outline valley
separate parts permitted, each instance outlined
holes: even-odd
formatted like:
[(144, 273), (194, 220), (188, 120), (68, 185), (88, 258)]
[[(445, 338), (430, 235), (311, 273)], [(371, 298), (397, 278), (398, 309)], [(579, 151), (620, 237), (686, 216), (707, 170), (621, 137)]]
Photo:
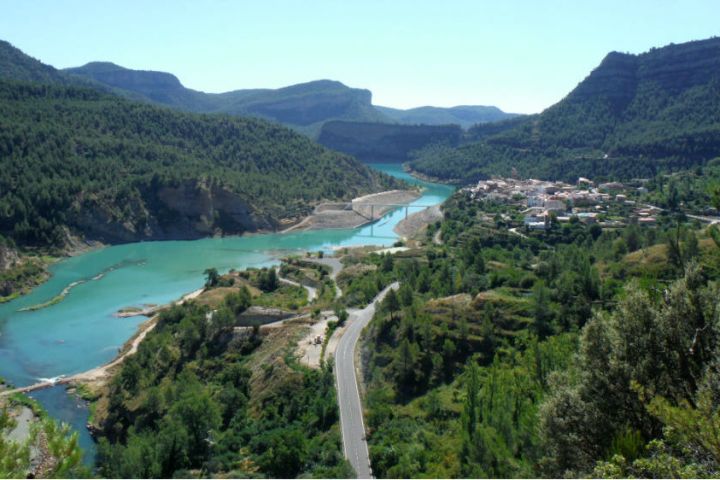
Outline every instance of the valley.
[[(214, 267), (221, 271), (272, 265), (287, 253), (336, 249), (341, 247), (367, 244), (392, 245), (398, 238), (392, 228), (404, 218), (404, 211), (392, 211), (373, 224), (352, 229), (315, 230), (304, 232), (216, 238), (191, 241), (145, 242), (108, 247), (79, 256), (66, 259), (52, 266), (50, 279), (27, 295), (0, 306), (0, 316), (5, 319), (0, 338), (0, 376), (16, 386), (34, 384), (39, 378), (68, 377), (109, 362), (125, 341), (133, 335), (143, 317), (116, 318), (114, 314), (127, 306), (141, 304), (166, 304), (202, 285), (203, 269)], [(414, 181), (396, 165), (378, 165), (381, 171), (425, 188), (415, 204), (439, 204), (452, 193), (452, 187)], [(77, 286), (63, 301), (39, 310), (19, 312), (24, 307), (43, 303), (68, 285), (86, 278), (98, 278)], [(35, 395), (50, 412), (57, 411), (57, 407), (68, 402), (63, 386)], [(78, 416), (76, 410), (71, 418), (60, 414), (60, 419), (71, 423), (81, 434), (81, 445), (89, 452), (94, 451), (93, 442), (85, 430), (86, 417)], [(123, 266), (100, 278), (96, 274), (118, 264)]]
[[(720, 471), (720, 38), (712, 37), (626, 53), (610, 51), (576, 87), (539, 113), (516, 115), (488, 106), (390, 108), (373, 104), (373, 92), (330, 80), (209, 93), (186, 87), (175, 74), (94, 61), (80, 67), (54, 68), (0, 41), (0, 478), (717, 478)], [(296, 78), (309, 58), (273, 30), (281, 49), (299, 58), (273, 67), (275, 56), (253, 57), (269, 40), (229, 52), (225, 67), (239, 75), (214, 85), (247, 85), (260, 64), (280, 78)], [(435, 51), (427, 44), (425, 74), (395, 91), (396, 98), (411, 97), (448, 66), (429, 62)], [(492, 45), (507, 67), (522, 57), (495, 34)], [(328, 72), (339, 72), (352, 55), (334, 55), (325, 41)], [(358, 43), (374, 58), (404, 42)], [(475, 70), (475, 89), (488, 88), (495, 72)], [(448, 70), (444, 98), (467, 79)], [(382, 72), (401, 72), (408, 62), (385, 57)], [(410, 41), (448, 47), (442, 34)], [(460, 66), (491, 47), (485, 45), (453, 62)], [(162, 70), (186, 65), (169, 57)], [(440, 13), (431, 25), (444, 31)], [(535, 45), (521, 37), (524, 53)]]

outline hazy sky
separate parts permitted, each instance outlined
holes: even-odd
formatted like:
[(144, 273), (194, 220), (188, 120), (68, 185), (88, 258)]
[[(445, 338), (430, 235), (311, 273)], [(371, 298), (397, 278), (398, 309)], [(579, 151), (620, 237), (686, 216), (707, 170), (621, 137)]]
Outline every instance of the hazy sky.
[(475, 0), (384, 0), (340, 1), (298, 0), (218, 1), (0, 0), (0, 36), (35, 58), (59, 68), (78, 66), (93, 60), (107, 60), (129, 68), (167, 71), (176, 74), (186, 87), (213, 93), (243, 88), (278, 87), (323, 78), (339, 80), (350, 86), (371, 89), (374, 104), (405, 108), (423, 105), (451, 106), (461, 104), (497, 105), (508, 112), (536, 113), (559, 100), (589, 73), (610, 50), (640, 53), (652, 47), (720, 35), (720, 0), (608, 0), (591, 2), (580, 0)]

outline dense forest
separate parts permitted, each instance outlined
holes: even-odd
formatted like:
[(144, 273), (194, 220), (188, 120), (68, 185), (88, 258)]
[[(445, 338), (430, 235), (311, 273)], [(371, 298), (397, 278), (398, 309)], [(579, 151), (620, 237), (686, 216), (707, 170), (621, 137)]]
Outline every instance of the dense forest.
[(87, 88), (4, 82), (0, 84), (0, 156), (3, 168), (0, 173), (0, 234), (22, 245), (62, 245), (70, 232), (92, 239), (112, 242), (162, 238), (193, 238), (218, 232), (229, 233), (278, 228), (280, 219), (306, 215), (313, 204), (325, 199), (348, 199), (359, 194), (397, 186), (397, 181), (373, 171), (349, 157), (334, 153), (289, 130), (259, 120), (186, 114), (128, 101)]
[(473, 181), (495, 174), (509, 175), (513, 168), (521, 175), (558, 179), (575, 179), (579, 176), (614, 178), (651, 177), (662, 171), (674, 171), (700, 164), (720, 153), (720, 38), (667, 46), (639, 55), (612, 53), (563, 100), (539, 114), (474, 129), (468, 137), (477, 140), (455, 148), (435, 145), (417, 153), (410, 166), (425, 175), (464, 182)]
[[(413, 249), (391, 256), (353, 256), (345, 260), (355, 275), (342, 280), (347, 302), (360, 304), (395, 279), (402, 283), (398, 294), (389, 294), (365, 335), (364, 348), (368, 439), (374, 473), (379, 477), (698, 477), (715, 477), (720, 471), (718, 443), (718, 371), (717, 280), (720, 276), (720, 231), (702, 232), (673, 212), (664, 213), (658, 229), (633, 226), (608, 230), (574, 221), (542, 233), (526, 231), (526, 237), (508, 232), (505, 219), (519, 215), (515, 207), (472, 201), (462, 192), (445, 205), (445, 220), (427, 231), (429, 241), (438, 229), (444, 244)], [(668, 195), (667, 187), (656, 195)]]
[(326, 123), (321, 130), (317, 141), (326, 147), (349, 154), (365, 162), (376, 163), (401, 163), (411, 159), (410, 154), (415, 151), (431, 145), (441, 145), (453, 147), (458, 145), (463, 134), (462, 129), (457, 125), (402, 125), (382, 123), (352, 122), (344, 121), (332, 121)]

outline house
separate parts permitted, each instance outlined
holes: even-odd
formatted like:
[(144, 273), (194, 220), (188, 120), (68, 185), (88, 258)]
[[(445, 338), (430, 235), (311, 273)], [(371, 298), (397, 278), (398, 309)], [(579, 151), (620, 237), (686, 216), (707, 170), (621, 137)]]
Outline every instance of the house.
[(547, 199), (544, 204), (545, 209), (549, 211), (556, 211), (563, 212), (567, 210), (567, 205), (565, 199), (557, 196), (552, 196)]
[(532, 195), (527, 197), (527, 203), (528, 207), (542, 207), (544, 204), (544, 197), (540, 195)]
[(592, 224), (597, 222), (597, 218), (598, 214), (594, 212), (581, 212), (577, 214), (577, 215), (579, 219), (582, 223), (588, 224)]
[(608, 182), (599, 185), (598, 188), (602, 190), (611, 191), (616, 191), (624, 189), (625, 187), (622, 183), (616, 182)]
[(657, 222), (655, 217), (642, 217), (638, 219), (638, 223), (641, 225), (654, 226)]
[(532, 222), (528, 224), (527, 225), (530, 230), (546, 230), (548, 227), (546, 223), (544, 222)]

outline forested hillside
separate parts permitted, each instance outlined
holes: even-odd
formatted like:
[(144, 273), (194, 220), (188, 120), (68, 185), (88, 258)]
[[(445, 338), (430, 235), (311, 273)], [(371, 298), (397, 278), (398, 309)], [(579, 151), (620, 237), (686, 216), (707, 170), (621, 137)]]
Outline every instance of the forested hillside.
[(20, 244), (62, 246), (69, 233), (107, 242), (171, 238), (195, 238), (216, 233), (234, 233), (277, 228), (281, 219), (292, 219), (309, 213), (313, 203), (326, 199), (347, 198), (397, 185), (395, 181), (372, 171), (350, 157), (334, 153), (285, 128), (258, 120), (182, 113), (124, 100), (86, 88), (3, 82), (0, 86), (0, 192), (0, 233)]
[(720, 153), (720, 37), (712, 39), (664, 47), (639, 55), (613, 52), (563, 100), (540, 114), (521, 119), (514, 127), (492, 135), (483, 135), (481, 141), (464, 145), (456, 149), (433, 148), (419, 154), (411, 166), (418, 171), (438, 178), (471, 181), (496, 173), (509, 174), (514, 167), (522, 175), (575, 180), (579, 176), (602, 177), (650, 177), (661, 170), (675, 170), (698, 164)]
[[(343, 457), (338, 426), (338, 411), (331, 365), (317, 371), (301, 366), (290, 352), (305, 328), (301, 321), (265, 330), (247, 325), (240, 316), (250, 304), (258, 302), (238, 276), (229, 275), (221, 278), (196, 302), (174, 307), (162, 313), (155, 328), (114, 376), (95, 408), (99, 431), (99, 466), (101, 474), (108, 478), (194, 478), (198, 477), (257, 478), (344, 478), (352, 475), (352, 469)], [(250, 288), (263, 287), (265, 300), (282, 295), (276, 281), (257, 283)]]
[(399, 109), (379, 106), (375, 107), (383, 114), (397, 123), (415, 125), (443, 125), (456, 124), (465, 129), (477, 124), (496, 122), (512, 118), (518, 115), (504, 112), (497, 107), (491, 106), (481, 106), (468, 105), (443, 108), (428, 106), (406, 109)]
[(318, 142), (326, 147), (352, 155), (366, 162), (391, 162), (400, 163), (408, 160), (411, 153), (429, 145), (442, 145), (448, 147), (458, 146), (464, 131), (457, 125), (400, 125), (396, 124), (332, 121), (325, 124), (321, 130)]
[(59, 71), (54, 68), (39, 61), (25, 54), (20, 50), (14, 47), (6, 41), (0, 40), (0, 78), (21, 81), (68, 84), (77, 83), (88, 83), (78, 78), (76, 79)]
[[(373, 473), (381, 478), (683, 477), (716, 477), (720, 471), (718, 443), (718, 368), (717, 281), (720, 277), (720, 233), (698, 230), (675, 213), (663, 213), (658, 228), (640, 228), (636, 224), (614, 230), (572, 221), (563, 225), (556, 223), (546, 232), (510, 233), (507, 222), (517, 223), (522, 207), (475, 200), (460, 192), (445, 205), (445, 220), (427, 230), (423, 247), (392, 255), (354, 255), (342, 284), (347, 302), (360, 304), (393, 281), (402, 282), (398, 294), (389, 294), (367, 330), (362, 349), (366, 389), (366, 420)], [(433, 241), (438, 230), (442, 246)]]

